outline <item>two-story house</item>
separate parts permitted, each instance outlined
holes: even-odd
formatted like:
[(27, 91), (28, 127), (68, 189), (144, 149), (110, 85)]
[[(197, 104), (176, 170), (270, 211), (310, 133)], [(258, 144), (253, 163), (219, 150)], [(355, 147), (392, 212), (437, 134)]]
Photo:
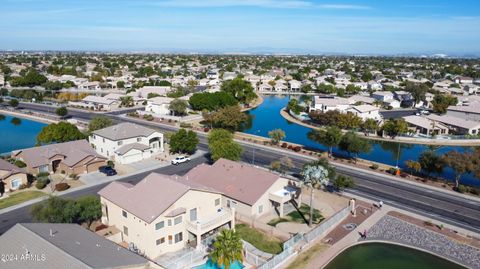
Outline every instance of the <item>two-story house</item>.
[(143, 126), (131, 123), (122, 123), (95, 131), (89, 136), (89, 141), (97, 153), (123, 164), (126, 164), (143, 160), (151, 157), (153, 154), (163, 152), (164, 148), (163, 144), (164, 140), (163, 134), (157, 131)]
[(377, 121), (381, 121), (382, 117), (379, 112), (379, 108), (375, 106), (370, 105), (366, 104), (368, 105), (361, 105), (353, 106), (346, 111), (350, 112), (359, 117), (364, 121), (368, 119), (372, 119)]

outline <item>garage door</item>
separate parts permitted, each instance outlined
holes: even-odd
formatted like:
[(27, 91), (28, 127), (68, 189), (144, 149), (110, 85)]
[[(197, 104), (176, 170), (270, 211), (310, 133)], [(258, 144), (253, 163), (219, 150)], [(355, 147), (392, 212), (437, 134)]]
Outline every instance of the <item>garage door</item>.
[(142, 159), (143, 154), (142, 152), (134, 151), (135, 152), (130, 152), (123, 156), (123, 160), (121, 161), (125, 164), (126, 164), (134, 162), (141, 161)]

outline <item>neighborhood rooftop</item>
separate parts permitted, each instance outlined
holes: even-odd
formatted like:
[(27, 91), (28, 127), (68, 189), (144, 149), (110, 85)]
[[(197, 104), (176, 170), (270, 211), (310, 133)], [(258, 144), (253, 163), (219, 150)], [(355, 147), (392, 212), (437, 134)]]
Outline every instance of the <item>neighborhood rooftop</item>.
[(93, 269), (122, 268), (134, 266), (140, 268), (144, 268), (149, 262), (148, 260), (76, 224), (23, 223), (16, 225), (0, 237), (0, 253), (14, 253), (21, 254), (26, 252), (32, 255), (40, 255), (44, 254), (45, 262), (39, 261), (26, 263), (19, 267), (19, 263), (2, 263), (1, 268), (24, 268), (35, 269), (39, 268), (60, 269), (85, 269), (89, 268)]
[(112, 126), (99, 130), (93, 132), (94, 134), (108, 139), (116, 141), (117, 140), (121, 140), (129, 138), (141, 136), (146, 137), (150, 135), (155, 132), (155, 130), (139, 125), (131, 123), (121, 123), (116, 125)]

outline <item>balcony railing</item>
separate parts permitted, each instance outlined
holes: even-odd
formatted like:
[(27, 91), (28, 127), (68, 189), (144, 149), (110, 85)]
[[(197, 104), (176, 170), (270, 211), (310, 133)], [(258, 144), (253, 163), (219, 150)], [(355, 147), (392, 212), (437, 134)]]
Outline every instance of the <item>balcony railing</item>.
[(221, 208), (219, 211), (203, 219), (199, 219), (195, 221), (187, 221), (186, 223), (187, 229), (196, 234), (202, 234), (231, 221), (234, 217), (232, 210), (228, 208)]

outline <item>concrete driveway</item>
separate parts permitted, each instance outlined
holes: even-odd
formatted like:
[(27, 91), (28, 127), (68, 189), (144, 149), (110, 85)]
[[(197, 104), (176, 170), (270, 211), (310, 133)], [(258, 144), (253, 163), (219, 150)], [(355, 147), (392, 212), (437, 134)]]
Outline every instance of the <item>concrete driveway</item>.
[(100, 172), (91, 172), (93, 173), (83, 174), (79, 176), (79, 180), (83, 182), (84, 184), (89, 185), (93, 185), (106, 179), (107, 177), (106, 175)]

